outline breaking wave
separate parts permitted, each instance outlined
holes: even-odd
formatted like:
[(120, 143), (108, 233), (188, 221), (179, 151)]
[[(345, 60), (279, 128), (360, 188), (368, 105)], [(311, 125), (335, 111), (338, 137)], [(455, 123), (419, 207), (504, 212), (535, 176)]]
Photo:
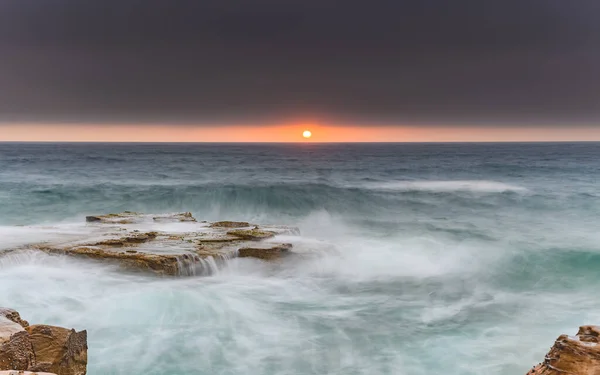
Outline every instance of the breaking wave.
[(454, 192), (461, 191), (485, 193), (520, 192), (524, 192), (528, 189), (519, 186), (493, 181), (480, 180), (462, 181), (454, 181), (451, 180), (447, 181), (391, 181), (366, 184), (365, 187), (375, 189), (387, 191), (419, 191), (442, 192)]

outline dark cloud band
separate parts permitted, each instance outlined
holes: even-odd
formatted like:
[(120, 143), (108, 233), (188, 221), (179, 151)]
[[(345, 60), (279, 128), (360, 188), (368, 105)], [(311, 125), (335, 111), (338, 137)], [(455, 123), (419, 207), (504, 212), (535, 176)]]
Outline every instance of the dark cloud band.
[(61, 0), (7, 0), (0, 3), (0, 121), (161, 121), (184, 122), (257, 120), (308, 115), (379, 122), (418, 121), (449, 122), (587, 122), (600, 120), (600, 4), (595, 0), (563, 1), (559, 0), (499, 1), (462, 0), (362, 1), (303, 0), (207, 1)]

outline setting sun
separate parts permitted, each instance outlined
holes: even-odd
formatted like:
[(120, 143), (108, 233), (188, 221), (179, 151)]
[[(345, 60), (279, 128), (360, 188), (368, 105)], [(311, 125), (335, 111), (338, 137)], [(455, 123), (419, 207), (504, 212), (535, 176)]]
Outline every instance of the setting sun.
[(308, 139), (308, 137), (309, 139), (312, 135), (311, 131), (307, 130), (306, 129), (303, 133), (303, 137)]

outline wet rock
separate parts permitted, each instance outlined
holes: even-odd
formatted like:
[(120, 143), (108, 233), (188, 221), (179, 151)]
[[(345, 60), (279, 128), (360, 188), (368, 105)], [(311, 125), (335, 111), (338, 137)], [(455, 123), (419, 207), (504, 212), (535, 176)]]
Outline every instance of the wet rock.
[(292, 246), (291, 244), (268, 244), (264, 246), (248, 247), (240, 248), (238, 252), (238, 256), (242, 258), (249, 257), (270, 261), (279, 259), (290, 254)]
[(183, 213), (168, 214), (162, 215), (158, 215), (153, 217), (153, 220), (157, 222), (197, 222), (197, 220), (192, 216), (191, 212), (185, 212)]
[(555, 342), (553, 346), (545, 357), (543, 362), (539, 364), (527, 373), (529, 375), (596, 375), (600, 374), (600, 327), (594, 326), (581, 326), (576, 336), (561, 335)]
[(86, 216), (86, 222), (91, 223), (101, 223), (124, 224), (129, 224), (134, 223), (138, 215), (137, 213), (127, 211), (122, 213), (116, 214), (112, 214), (93, 216)]
[(215, 222), (210, 225), (213, 228), (243, 228), (248, 227), (251, 225), (247, 222), (226, 221), (218, 221), (220, 222)]
[(129, 250), (125, 252), (117, 252), (100, 248), (86, 247), (76, 247), (63, 249), (47, 247), (40, 247), (39, 249), (50, 254), (68, 255), (74, 257), (116, 262), (124, 269), (135, 271), (151, 271), (157, 274), (172, 276), (180, 275), (180, 265), (179, 258), (180, 254), (170, 255), (135, 252)]
[(261, 240), (271, 238), (275, 236), (275, 233), (269, 231), (261, 230), (257, 228), (248, 230), (240, 229), (228, 231), (227, 235), (239, 238), (239, 239), (256, 241), (257, 240)]
[(91, 246), (103, 246), (101, 245), (121, 247), (134, 245), (147, 242), (153, 240), (157, 237), (158, 233), (156, 232), (148, 232), (146, 233), (136, 233), (130, 236), (123, 237), (116, 239), (111, 239), (103, 241), (100, 241), (90, 245)]
[[(83, 259), (117, 263), (123, 270), (151, 272), (158, 275), (170, 276), (187, 275), (209, 275), (228, 260), (236, 256), (253, 257), (265, 260), (276, 259), (288, 253), (290, 245), (277, 244), (264, 241), (278, 235), (298, 234), (297, 228), (278, 225), (252, 225), (247, 222), (223, 221), (214, 223), (198, 222), (189, 212), (157, 215), (150, 215), (126, 211), (122, 213), (86, 217), (86, 221), (94, 225), (85, 225), (84, 230), (68, 232), (54, 240), (44, 243), (30, 244), (10, 251), (35, 250), (54, 255), (65, 255)], [(6, 256), (11, 252), (5, 250), (0, 256)]]
[(57, 375), (85, 375), (87, 366), (87, 331), (78, 332), (59, 327), (44, 325), (32, 325), (26, 329), (29, 334), (35, 355), (36, 359), (35, 365), (28, 370), (54, 373)]

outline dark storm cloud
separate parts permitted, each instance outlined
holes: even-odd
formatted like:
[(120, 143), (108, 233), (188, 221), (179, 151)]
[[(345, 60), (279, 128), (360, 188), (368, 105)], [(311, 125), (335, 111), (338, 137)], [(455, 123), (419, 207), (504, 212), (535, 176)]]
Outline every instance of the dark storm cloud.
[(172, 121), (241, 121), (300, 116), (319, 116), (377, 122), (433, 121), (438, 122), (592, 122), (600, 119), (600, 2), (596, 0), (393, 0), (362, 1), (304, 0), (135, 0), (1, 0), (0, 5), (0, 121)]

